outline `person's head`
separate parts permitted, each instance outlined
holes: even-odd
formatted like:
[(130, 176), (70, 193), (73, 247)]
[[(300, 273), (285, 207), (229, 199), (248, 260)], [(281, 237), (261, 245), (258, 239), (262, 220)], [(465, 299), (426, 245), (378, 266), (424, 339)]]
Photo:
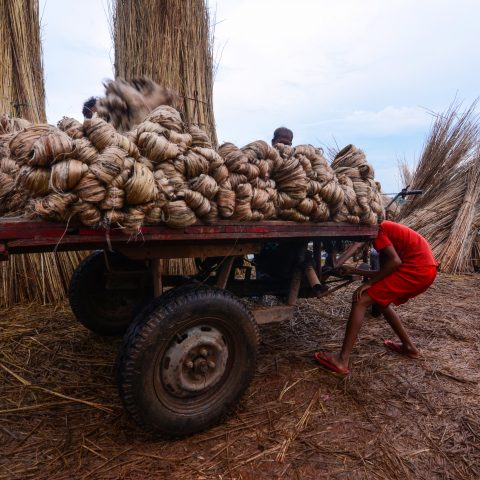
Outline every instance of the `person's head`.
[(97, 112), (96, 103), (97, 99), (94, 97), (90, 97), (85, 103), (84, 101), (82, 112), (84, 117), (88, 119), (92, 118), (93, 114)]
[(291, 146), (292, 145), (293, 137), (293, 133), (290, 129), (283, 127), (279, 127), (274, 131), (273, 138), (271, 142), (273, 146), (280, 143), (283, 144)]

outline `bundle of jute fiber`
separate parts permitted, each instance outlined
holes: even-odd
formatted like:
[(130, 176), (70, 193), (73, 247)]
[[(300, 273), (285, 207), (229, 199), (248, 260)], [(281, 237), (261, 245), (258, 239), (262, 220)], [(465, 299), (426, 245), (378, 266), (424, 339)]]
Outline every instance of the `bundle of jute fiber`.
[(148, 159), (148, 165), (153, 172), (158, 191), (157, 206), (163, 210), (163, 217), (157, 219), (157, 223), (161, 219), (170, 226), (179, 227), (191, 225), (199, 219), (205, 222), (214, 222), (218, 216), (217, 195), (220, 190), (231, 190), (228, 181), (228, 171), (221, 156), (211, 147), (205, 134), (202, 135), (198, 128), (185, 126), (178, 111), (171, 107), (163, 106), (154, 110), (136, 129), (132, 134), (136, 139), (141, 154)]
[(105, 91), (105, 96), (97, 100), (96, 105), (98, 116), (110, 123), (119, 131), (126, 132), (130, 130), (142, 122), (148, 114), (157, 107), (161, 105), (172, 105), (175, 98), (173, 91), (166, 89), (150, 79), (143, 77), (137, 77), (127, 81), (121, 77), (114, 80), (108, 80), (104, 83)]
[(230, 190), (228, 171), (221, 156), (210, 147), (208, 137), (195, 126), (185, 126), (178, 112), (171, 107), (161, 106), (153, 111), (136, 129), (122, 136), (112, 125), (97, 117), (85, 121), (83, 125), (72, 119), (63, 118), (58, 128), (42, 125), (29, 127), (11, 142), (13, 158), (22, 165), (23, 172), (18, 179), (18, 185), (30, 193), (32, 210), (42, 217), (60, 221), (77, 220), (88, 226), (121, 227), (128, 233), (137, 233), (143, 224), (157, 224), (163, 222), (172, 227), (188, 226), (197, 221), (212, 222), (218, 218), (218, 209), (215, 199), (220, 190)]
[(20, 168), (17, 162), (11, 157), (9, 144), (15, 135), (31, 124), (27, 121), (19, 118), (13, 118), (6, 115), (1, 115), (0, 118), (0, 215), (4, 215), (9, 213), (17, 211), (24, 207), (27, 201), (27, 197), (14, 188), (16, 183)]
[(228, 172), (228, 179), (227, 188), (220, 191), (218, 196), (219, 212), (223, 218), (230, 218), (243, 221), (255, 221), (272, 219), (276, 217), (276, 198), (277, 194), (275, 182), (270, 177), (275, 163), (279, 157), (277, 152), (264, 141), (255, 141), (240, 149), (230, 143), (223, 144), (219, 149), (219, 153), (223, 158)]
[(366, 162), (364, 154), (351, 146), (334, 161), (340, 181), (324, 159), (322, 151), (309, 145), (271, 147), (264, 141), (253, 142), (240, 149), (232, 144), (224, 144), (217, 153), (211, 146), (208, 136), (197, 127), (185, 125), (178, 111), (169, 106), (163, 105), (153, 110), (136, 128), (124, 134), (119, 133), (112, 125), (97, 116), (87, 120), (82, 124), (73, 119), (63, 118), (57, 128), (44, 124), (28, 126), (13, 136), (9, 143), (10, 157), (19, 167), (14, 190), (29, 194), (28, 210), (43, 218), (66, 222), (73, 220), (92, 227), (121, 228), (128, 234), (139, 232), (142, 225), (164, 223), (173, 227), (185, 227), (197, 222), (212, 223), (220, 219), (258, 221), (278, 218), (297, 221), (352, 221), (356, 223), (374, 223), (380, 218), (381, 204), (374, 205), (379, 196), (378, 186), (373, 180), (373, 170)]
[(323, 155), (323, 151), (311, 145), (300, 145), (292, 147), (277, 143), (275, 147), (279, 152), (282, 159), (275, 167), (272, 175), (276, 182), (278, 191), (278, 200), (277, 211), (280, 218), (298, 221), (312, 221), (317, 222), (328, 221), (340, 209), (344, 199), (344, 194), (332, 170)]
[(338, 152), (331, 165), (344, 192), (344, 200), (343, 204), (333, 216), (334, 221), (346, 221), (350, 223), (375, 224), (383, 220), (385, 214), (381, 194), (381, 187), (379, 183), (374, 181), (374, 172), (372, 167), (367, 161), (363, 151), (352, 145), (348, 145)]

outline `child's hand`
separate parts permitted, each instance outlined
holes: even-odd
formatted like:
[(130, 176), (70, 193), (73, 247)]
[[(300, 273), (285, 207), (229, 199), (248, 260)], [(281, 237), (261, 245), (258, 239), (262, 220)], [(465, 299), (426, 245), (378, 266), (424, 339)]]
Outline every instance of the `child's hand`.
[(356, 273), (356, 268), (352, 266), (348, 265), (343, 265), (335, 269), (335, 271), (338, 275), (342, 276), (344, 275), (348, 275)]

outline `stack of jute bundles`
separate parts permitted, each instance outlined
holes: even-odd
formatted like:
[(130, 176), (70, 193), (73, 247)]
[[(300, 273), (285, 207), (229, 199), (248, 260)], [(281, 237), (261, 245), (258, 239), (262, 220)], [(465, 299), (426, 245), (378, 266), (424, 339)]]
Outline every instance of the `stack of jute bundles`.
[(384, 216), (384, 208), (383, 204), (380, 184), (374, 180), (374, 172), (372, 167), (366, 160), (364, 152), (352, 145), (348, 145), (343, 150), (339, 151), (331, 165), (344, 192), (344, 201), (339, 210), (334, 217), (334, 221), (345, 221), (351, 223), (374, 224), (383, 220)]
[(353, 223), (373, 224), (382, 219), (383, 211), (379, 188), (373, 179), (373, 170), (360, 150), (350, 146), (339, 153), (330, 168), (321, 150), (309, 145), (290, 147), (278, 145), (275, 149), (262, 141), (253, 142), (240, 149), (232, 144), (224, 144), (218, 152), (213, 149), (207, 135), (197, 127), (184, 124), (179, 112), (172, 107), (164, 105), (155, 109), (132, 131), (122, 134), (101, 118), (95, 117), (81, 123), (64, 117), (57, 128), (47, 125), (29, 125), (11, 137), (9, 144), (10, 158), (19, 168), (14, 190), (29, 198), (26, 211), (48, 219), (66, 222), (73, 220), (92, 227), (121, 228), (128, 234), (139, 232), (142, 225), (164, 223), (172, 227), (186, 227), (196, 222), (213, 223), (220, 219), (231, 219), (237, 221), (255, 221), (282, 219), (302, 222), (345, 221)]
[(64, 119), (59, 123), (60, 130), (48, 125), (28, 126), (10, 140), (10, 158), (20, 166), (15, 190), (22, 190), (31, 197), (30, 210), (43, 218), (65, 221), (75, 218), (87, 226), (122, 227), (128, 233), (137, 232), (144, 223), (155, 224), (162, 221), (173, 227), (187, 226), (199, 220), (214, 221), (217, 217), (217, 207), (214, 200), (218, 192), (230, 189), (227, 170), (221, 157), (210, 146), (208, 137), (195, 126), (185, 127), (178, 112), (171, 107), (163, 106), (156, 109), (134, 130), (124, 135), (117, 132), (112, 125), (97, 117), (85, 121), (83, 125), (72, 119)]
[(25, 205), (28, 198), (15, 188), (16, 183), (20, 168), (17, 162), (11, 157), (9, 145), (15, 134), (19, 132), (31, 124), (28, 121), (17, 118), (11, 118), (4, 114), (0, 118), (0, 216), (12, 212), (20, 211)]
[(230, 172), (230, 181), (235, 199), (235, 210), (232, 218), (239, 220), (265, 220), (277, 218), (301, 222), (308, 221), (327, 221), (343, 202), (343, 192), (338, 183), (332, 170), (328, 165), (321, 151), (310, 145), (301, 145), (292, 147), (280, 144), (273, 148), (263, 141), (256, 141), (240, 149), (231, 144), (225, 144), (218, 148)]

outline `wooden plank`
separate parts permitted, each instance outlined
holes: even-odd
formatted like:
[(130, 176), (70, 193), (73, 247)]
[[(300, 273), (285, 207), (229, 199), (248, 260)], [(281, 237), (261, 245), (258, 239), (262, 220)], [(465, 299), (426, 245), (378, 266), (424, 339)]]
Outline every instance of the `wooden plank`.
[(293, 317), (295, 310), (295, 306), (279, 305), (280, 306), (263, 307), (259, 307), (252, 310), (252, 315), (253, 313), (255, 319), (258, 324), (263, 324), (279, 322), (289, 320)]
[(180, 258), (191, 258), (221, 256), (242, 256), (248, 254), (259, 253), (261, 250), (261, 242), (235, 243), (231, 242), (213, 243), (211, 239), (200, 242), (178, 242), (174, 243), (166, 242), (159, 244), (150, 244), (138, 247), (134, 245), (120, 245), (115, 249), (129, 258), (141, 260), (159, 258), (165, 259)]
[(116, 248), (123, 246), (142, 248), (164, 242), (193, 241), (217, 240), (284, 239), (341, 238), (360, 240), (376, 238), (378, 226), (358, 225), (331, 222), (302, 224), (284, 221), (271, 221), (259, 223), (251, 222), (234, 222), (222, 221), (214, 225), (196, 225), (179, 229), (170, 228), (163, 225), (155, 226), (145, 226), (138, 235), (127, 235), (120, 229), (107, 230), (90, 228), (40, 221), (32, 221), (16, 218), (2, 218), (0, 222), (0, 238), (11, 253), (24, 253), (54, 250), (74, 250)]

